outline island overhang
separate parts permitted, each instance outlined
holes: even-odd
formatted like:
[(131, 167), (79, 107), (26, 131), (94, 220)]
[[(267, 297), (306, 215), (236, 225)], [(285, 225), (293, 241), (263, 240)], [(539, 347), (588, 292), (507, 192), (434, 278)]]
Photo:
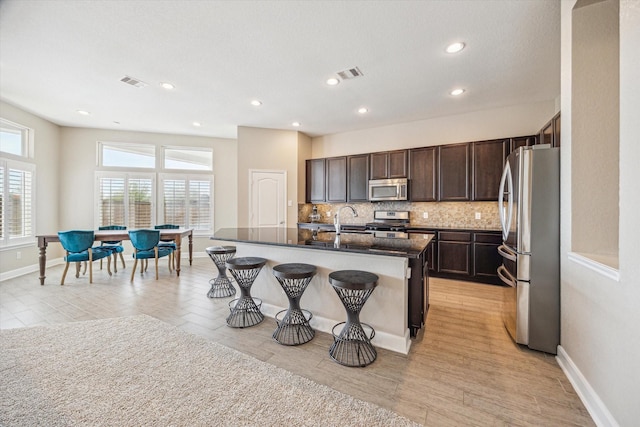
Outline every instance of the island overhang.
[(380, 238), (370, 233), (342, 233), (337, 240), (334, 232), (314, 233), (310, 230), (285, 228), (227, 228), (216, 231), (211, 239), (221, 245), (233, 242), (236, 247), (236, 257), (255, 256), (266, 258), (268, 262), (258, 276), (251, 290), (252, 295), (263, 300), (262, 313), (273, 318), (279, 311), (287, 308), (288, 300), (282, 288), (273, 275), (272, 267), (284, 263), (308, 263), (316, 266), (317, 272), (301, 299), (301, 307), (313, 313), (311, 324), (316, 330), (331, 333), (333, 326), (345, 320), (346, 316), (344, 307), (327, 279), (330, 272), (340, 270), (363, 270), (379, 275), (378, 285), (360, 313), (361, 321), (370, 324), (376, 331), (372, 342), (375, 346), (407, 354), (411, 344), (408, 319), (411, 267), (425, 259), (424, 253), (433, 236), (428, 234), (417, 234), (405, 239), (394, 239)]

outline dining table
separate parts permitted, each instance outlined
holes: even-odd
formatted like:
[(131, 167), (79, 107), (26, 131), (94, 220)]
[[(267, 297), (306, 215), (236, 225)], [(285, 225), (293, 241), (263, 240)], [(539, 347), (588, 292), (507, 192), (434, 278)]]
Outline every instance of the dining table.
[[(193, 245), (193, 228), (179, 228), (177, 229), (163, 229), (159, 230), (161, 240), (173, 240), (176, 245), (176, 272), (179, 277), (181, 268), (181, 244), (184, 237), (188, 237), (189, 264), (192, 265)], [(45, 280), (46, 262), (46, 252), (48, 244), (52, 242), (60, 242), (57, 232), (56, 234), (49, 234), (37, 235), (39, 251), (39, 260), (40, 284), (44, 285)], [(109, 242), (131, 240), (127, 230), (94, 230), (94, 240), (102, 242), (109, 241)]]

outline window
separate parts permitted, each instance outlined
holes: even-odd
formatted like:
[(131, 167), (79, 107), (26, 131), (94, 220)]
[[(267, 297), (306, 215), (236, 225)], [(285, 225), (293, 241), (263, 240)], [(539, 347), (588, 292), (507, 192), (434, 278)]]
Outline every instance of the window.
[(98, 159), (99, 166), (110, 167), (137, 168), (156, 169), (155, 145), (149, 144), (137, 144), (121, 143), (99, 142)]
[[(156, 148), (156, 144), (97, 142), (98, 167), (102, 170), (96, 171), (95, 214), (96, 226), (113, 225), (124, 225), (131, 229), (152, 227), (156, 224), (169, 223), (193, 229), (195, 234), (208, 235), (213, 232), (214, 213), (213, 206), (213, 150), (205, 147), (164, 146)], [(180, 171), (182, 173), (163, 173), (171, 170)]]
[(191, 175), (161, 174), (161, 196), (162, 218), (161, 222), (174, 224), (194, 229), (194, 233), (201, 234), (211, 233), (213, 229), (213, 177), (209, 175)]
[(27, 158), (32, 157), (32, 130), (4, 119), (0, 119), (0, 153)]
[(4, 247), (28, 243), (32, 243), (35, 232), (34, 192), (35, 186), (35, 165), (27, 163), (0, 158), (0, 186), (2, 190), (0, 194), (0, 246)]
[(35, 164), (22, 161), (31, 158), (33, 151), (32, 146), (33, 130), (4, 119), (0, 119), (0, 248), (32, 243), (35, 233), (35, 212), (34, 208), (35, 194)]
[(123, 225), (131, 229), (150, 228), (155, 224), (154, 205), (155, 207), (154, 174), (138, 174), (107, 172), (97, 172), (97, 200), (96, 213), (98, 226), (111, 225)]
[(190, 170), (209, 171), (213, 171), (213, 153), (211, 149), (202, 148), (164, 147), (164, 161), (163, 165), (164, 169), (173, 169)]

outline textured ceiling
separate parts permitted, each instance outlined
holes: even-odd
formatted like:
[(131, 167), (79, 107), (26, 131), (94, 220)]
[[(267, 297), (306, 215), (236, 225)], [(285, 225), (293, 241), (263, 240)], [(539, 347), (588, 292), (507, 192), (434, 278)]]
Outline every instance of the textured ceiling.
[[(60, 125), (235, 138), (237, 125), (291, 130), (293, 120), (303, 124), (296, 130), (315, 136), (486, 109), (555, 99), (560, 93), (560, 0), (354, 1), (161, 1), (1, 0), (0, 5), (0, 98)], [(330, 87), (324, 83), (329, 76), (357, 65), (365, 76)], [(457, 56), (444, 53), (447, 43), (462, 40), (468, 47)], [(119, 81), (125, 74), (144, 81), (149, 86), (136, 89)], [(455, 87), (466, 87), (466, 94), (456, 98), (448, 93)], [(162, 89), (159, 84), (166, 81), (177, 86), (172, 92)], [(364, 116), (356, 112), (363, 105), (371, 110)], [(249, 104), (252, 98), (264, 102), (259, 108)], [(76, 110), (89, 110), (90, 116), (80, 116)], [(194, 120), (203, 123), (199, 129), (191, 125)]]

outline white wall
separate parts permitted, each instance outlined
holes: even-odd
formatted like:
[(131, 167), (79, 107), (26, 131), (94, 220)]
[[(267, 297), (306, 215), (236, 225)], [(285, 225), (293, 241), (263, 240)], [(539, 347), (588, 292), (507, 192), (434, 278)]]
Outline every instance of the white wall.
[[(62, 127), (61, 132), (61, 148), (63, 152), (59, 161), (60, 177), (59, 206), (59, 223), (57, 229), (85, 228), (94, 229), (94, 192), (97, 151), (97, 141), (143, 143), (151, 143), (160, 146), (164, 145), (200, 147), (212, 148), (214, 156), (214, 212), (215, 228), (235, 227), (237, 215), (237, 189), (236, 185), (237, 167), (237, 144), (235, 140), (229, 139), (110, 130)], [(202, 251), (210, 245), (208, 237), (194, 238), (194, 251)]]
[(569, 259), (571, 248), (571, 191), (573, 186), (581, 184), (571, 182), (572, 119), (571, 110), (571, 13), (574, 0), (562, 1), (562, 37), (561, 106), (562, 112), (561, 239), (561, 349), (569, 367), (574, 369), (572, 378), (594, 418), (601, 425), (637, 426), (640, 415), (640, 279), (639, 223), (640, 201), (639, 181), (640, 139), (640, 82), (638, 78), (640, 67), (640, 1), (620, 0), (620, 97), (619, 260), (619, 281), (613, 280)]
[[(58, 231), (59, 216), (58, 207), (58, 193), (59, 173), (58, 162), (60, 150), (60, 134), (58, 126), (39, 117), (22, 110), (6, 102), (0, 101), (0, 116), (11, 121), (30, 128), (34, 130), (34, 159), (36, 166), (36, 234), (44, 234)], [(38, 262), (38, 249), (35, 242), (31, 245), (17, 249), (3, 250), (0, 254), (0, 271), (4, 273), (32, 266)], [(50, 258), (62, 256), (62, 251), (57, 248), (51, 248), (48, 254)], [(17, 260), (17, 252), (20, 252), (21, 259)]]
[(512, 106), (508, 107), (405, 123), (317, 137), (312, 139), (312, 158), (319, 158), (390, 150), (395, 148), (399, 149), (465, 142), (486, 140), (509, 137), (532, 135), (538, 132), (557, 112), (555, 101), (551, 100), (532, 104)]
[(614, 268), (618, 268), (619, 192), (619, 74), (619, 4), (617, 0), (594, 2), (580, 2), (574, 7), (572, 21), (572, 91), (571, 95), (572, 109), (572, 181), (581, 185), (572, 185), (572, 250), (605, 263)]
[[(282, 170), (287, 172), (287, 200), (292, 201), (291, 206), (287, 207), (287, 227), (296, 227), (298, 213), (298, 201), (300, 181), (299, 174), (304, 174), (304, 168), (299, 172), (301, 156), (311, 151), (308, 147), (311, 143), (309, 138), (296, 131), (279, 130), (238, 126), (238, 134), (237, 188), (238, 192), (238, 227), (245, 227), (249, 226), (249, 199), (250, 195), (249, 182), (249, 170)], [(304, 197), (300, 202), (304, 202)]]

